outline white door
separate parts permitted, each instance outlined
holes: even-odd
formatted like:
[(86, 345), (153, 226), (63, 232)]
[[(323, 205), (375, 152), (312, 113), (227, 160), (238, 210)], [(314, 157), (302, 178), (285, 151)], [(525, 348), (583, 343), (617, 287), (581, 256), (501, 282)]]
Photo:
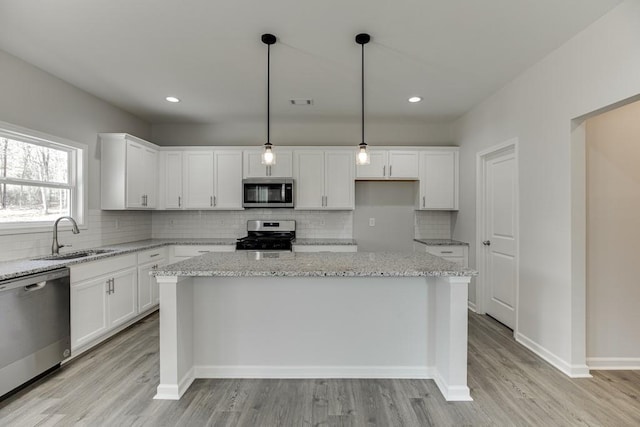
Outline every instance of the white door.
[(348, 151), (326, 151), (325, 156), (325, 207), (331, 209), (354, 209), (354, 200), (355, 183), (354, 179), (355, 157), (354, 152)]
[(324, 206), (324, 151), (301, 151), (296, 153), (296, 172), (295, 176), (296, 182), (296, 190), (295, 209), (322, 209)]
[(376, 150), (369, 150), (370, 160), (370, 164), (366, 165), (356, 165), (356, 178), (383, 178), (388, 176), (387, 164), (388, 162), (388, 152), (384, 150), (374, 151)]
[(108, 296), (109, 328), (112, 328), (121, 324), (134, 317), (137, 313), (137, 268), (133, 268), (114, 273), (111, 277), (113, 280), (112, 287), (112, 291)]
[(419, 175), (419, 153), (416, 151), (403, 151), (393, 150), (389, 152), (389, 166), (388, 177), (393, 178), (402, 179), (406, 178), (417, 179)]
[(457, 153), (450, 151), (444, 151), (440, 152), (424, 152), (420, 154), (420, 192), (419, 209), (439, 209), (454, 210), (458, 208), (457, 203), (457, 161)]
[(195, 152), (187, 152), (183, 153), (183, 161), (184, 167), (183, 171), (184, 185), (184, 194), (185, 198), (184, 205), (185, 208), (213, 208), (213, 200), (214, 190), (213, 185), (214, 181), (213, 174), (213, 151)]
[(516, 328), (517, 276), (517, 162), (514, 145), (509, 145), (504, 149), (488, 154), (482, 158), (483, 174), (483, 193), (482, 197), (483, 221), (482, 255), (484, 267), (482, 271), (486, 305), (485, 312), (512, 329)]
[(165, 207), (168, 209), (180, 209), (183, 203), (182, 196), (182, 152), (165, 152), (165, 166), (164, 170), (165, 174), (164, 178), (165, 198)]
[(214, 208), (223, 209), (242, 209), (242, 153), (239, 149), (234, 151), (221, 151), (215, 152), (215, 158), (214, 166), (215, 180)]

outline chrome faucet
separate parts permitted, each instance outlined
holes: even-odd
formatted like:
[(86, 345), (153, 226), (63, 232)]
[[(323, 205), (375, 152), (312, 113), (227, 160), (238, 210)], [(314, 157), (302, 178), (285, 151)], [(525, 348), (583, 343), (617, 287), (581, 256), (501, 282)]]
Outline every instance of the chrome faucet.
[[(58, 224), (61, 220), (65, 219), (69, 220), (72, 224), (73, 228), (72, 229), (73, 234), (79, 234), (80, 232), (77, 225), (76, 221), (72, 217), (68, 216), (64, 216), (59, 218), (54, 222), (53, 233), (52, 254), (55, 255), (59, 254), (59, 249), (65, 246), (65, 245), (61, 245), (58, 243), (57, 232)], [(66, 245), (66, 246), (70, 246), (71, 245)]]

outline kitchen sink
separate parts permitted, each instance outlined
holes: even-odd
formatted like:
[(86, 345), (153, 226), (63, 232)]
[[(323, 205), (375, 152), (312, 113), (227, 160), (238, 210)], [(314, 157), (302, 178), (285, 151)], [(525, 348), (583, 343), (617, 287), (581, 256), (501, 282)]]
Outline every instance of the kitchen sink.
[(113, 252), (115, 249), (95, 249), (91, 250), (85, 250), (68, 253), (35, 258), (32, 260), (65, 260), (76, 259), (91, 256)]

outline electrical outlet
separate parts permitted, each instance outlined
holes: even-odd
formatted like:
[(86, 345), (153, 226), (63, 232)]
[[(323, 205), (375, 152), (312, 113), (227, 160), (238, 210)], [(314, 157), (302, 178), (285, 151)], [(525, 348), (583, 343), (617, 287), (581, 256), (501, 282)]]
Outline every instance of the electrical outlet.
[(375, 218), (369, 218), (369, 225), (370, 227), (374, 227), (375, 225)]

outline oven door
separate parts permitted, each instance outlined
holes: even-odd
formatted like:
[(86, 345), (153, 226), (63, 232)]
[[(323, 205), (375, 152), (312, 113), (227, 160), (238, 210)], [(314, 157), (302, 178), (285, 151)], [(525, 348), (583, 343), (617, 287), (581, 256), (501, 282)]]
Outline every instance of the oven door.
[(248, 208), (291, 208), (294, 206), (293, 201), (293, 179), (245, 179), (243, 182), (243, 207)]

